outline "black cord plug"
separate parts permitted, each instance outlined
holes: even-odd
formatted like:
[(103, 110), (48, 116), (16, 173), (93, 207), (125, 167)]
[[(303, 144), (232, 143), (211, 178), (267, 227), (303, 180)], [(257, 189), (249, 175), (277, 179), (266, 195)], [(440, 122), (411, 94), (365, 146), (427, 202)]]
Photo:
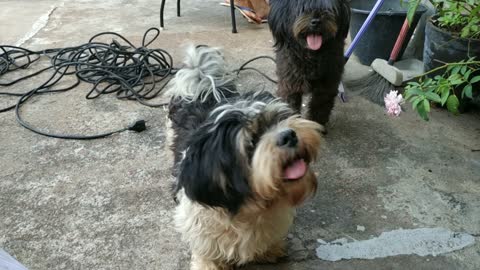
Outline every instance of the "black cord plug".
[(145, 120), (139, 120), (134, 123), (134, 124), (129, 127), (128, 126), (128, 130), (132, 130), (137, 132), (141, 132), (145, 130), (146, 130), (146, 124)]

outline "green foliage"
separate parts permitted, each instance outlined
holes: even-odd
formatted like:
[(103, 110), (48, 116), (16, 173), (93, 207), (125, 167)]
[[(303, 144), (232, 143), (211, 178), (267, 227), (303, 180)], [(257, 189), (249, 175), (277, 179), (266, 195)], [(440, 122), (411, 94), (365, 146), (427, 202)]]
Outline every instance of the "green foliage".
[(408, 2), (408, 6), (407, 17), (409, 24), (410, 27), (415, 14), (415, 13), (421, 1), (422, 0), (401, 0), (401, 3), (402, 5), (406, 2), (404, 1)]
[[(471, 38), (480, 39), (480, 0), (429, 0), (436, 7), (436, 15), (434, 23), (439, 27), (444, 29), (452, 33), (458, 33), (459, 36), (463, 38)], [(407, 17), (410, 24), (413, 19), (415, 11), (421, 1), (421, 0), (401, 0), (402, 3), (408, 1), (408, 8)]]
[[(475, 61), (475, 57), (471, 59), (454, 63), (448, 63), (421, 76), (418, 82), (409, 82), (405, 88), (405, 98), (412, 103), (412, 107), (423, 119), (428, 121), (428, 114), (430, 111), (430, 103), (434, 103), (446, 106), (449, 111), (454, 114), (458, 114), (459, 102), (458, 94), (460, 94), (462, 99), (465, 98), (473, 99), (473, 91), (478, 91), (478, 86), (475, 90), (473, 84), (480, 82), (480, 75), (475, 75), (480, 73), (480, 61)], [(445, 70), (442, 76), (438, 75), (433, 78), (429, 78), (425, 76), (439, 70)]]

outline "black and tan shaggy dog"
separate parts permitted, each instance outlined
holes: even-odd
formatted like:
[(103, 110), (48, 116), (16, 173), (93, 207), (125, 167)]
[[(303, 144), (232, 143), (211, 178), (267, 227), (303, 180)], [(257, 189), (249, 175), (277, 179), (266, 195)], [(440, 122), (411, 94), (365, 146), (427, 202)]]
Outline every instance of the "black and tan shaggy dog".
[(191, 270), (225, 270), (250, 262), (274, 262), (277, 258), (285, 255), (284, 240), (293, 221), (294, 209), (315, 192), (317, 184), (315, 175), (308, 164), (316, 158), (321, 139), (322, 126), (312, 121), (300, 118), (288, 105), (267, 92), (260, 91), (241, 94), (236, 90), (232, 80), (226, 75), (223, 57), (218, 49), (207, 47), (189, 47), (185, 67), (177, 73), (169, 92), (172, 96), (168, 116), (170, 133), (168, 139), (175, 156), (176, 194), (178, 203), (174, 218), (177, 230), (181, 233), (183, 240), (189, 244), (192, 253)]
[(278, 90), (278, 95), (299, 113), (301, 109), (303, 94), (312, 93), (311, 99), (308, 105), (308, 118), (323, 125), (327, 123), (336, 97), (344, 68), (344, 42), (349, 31), (350, 13), (348, 0), (270, 0), (271, 8), (268, 23), (274, 38), (277, 64), (277, 74), (279, 79)]

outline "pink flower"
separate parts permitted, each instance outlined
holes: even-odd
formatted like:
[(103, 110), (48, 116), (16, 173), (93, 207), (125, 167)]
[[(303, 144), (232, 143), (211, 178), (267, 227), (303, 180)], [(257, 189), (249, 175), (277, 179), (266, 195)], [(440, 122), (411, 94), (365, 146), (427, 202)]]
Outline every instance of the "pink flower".
[(403, 102), (403, 98), (401, 94), (398, 94), (398, 91), (392, 90), (387, 94), (384, 99), (386, 110), (388, 115), (393, 116), (399, 116), (402, 110), (400, 104), (404, 103)]

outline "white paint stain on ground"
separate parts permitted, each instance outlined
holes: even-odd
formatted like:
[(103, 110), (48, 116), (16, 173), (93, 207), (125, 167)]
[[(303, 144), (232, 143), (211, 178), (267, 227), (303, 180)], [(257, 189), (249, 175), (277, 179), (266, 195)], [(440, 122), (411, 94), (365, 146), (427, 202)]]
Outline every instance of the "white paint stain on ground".
[(363, 231), (365, 231), (365, 227), (360, 225), (357, 225), (357, 231), (365, 232)]
[(0, 249), (0, 269), (3, 270), (28, 270), (23, 265), (16, 260), (10, 255), (5, 251), (2, 249)]
[(401, 229), (383, 233), (378, 237), (369, 240), (348, 242), (335, 240), (330, 243), (326, 243), (319, 241), (320, 245), (316, 251), (318, 257), (323, 260), (332, 261), (336, 261), (344, 259), (370, 259), (381, 258), (399, 255), (408, 255), (415, 254), (421, 256), (426, 256), (430, 255), (434, 256), (462, 249), (475, 243), (475, 238), (471, 235), (464, 233), (458, 233), (442, 228), (420, 228), (408, 230)]
[[(58, 6), (52, 6), (49, 10), (35, 21), (30, 31), (25, 34), (22, 38), (15, 43), (15, 46), (20, 46), (22, 45), (31, 38), (37, 34), (40, 30), (46, 26), (52, 13), (56, 10)], [(63, 6), (63, 3), (60, 5)]]

